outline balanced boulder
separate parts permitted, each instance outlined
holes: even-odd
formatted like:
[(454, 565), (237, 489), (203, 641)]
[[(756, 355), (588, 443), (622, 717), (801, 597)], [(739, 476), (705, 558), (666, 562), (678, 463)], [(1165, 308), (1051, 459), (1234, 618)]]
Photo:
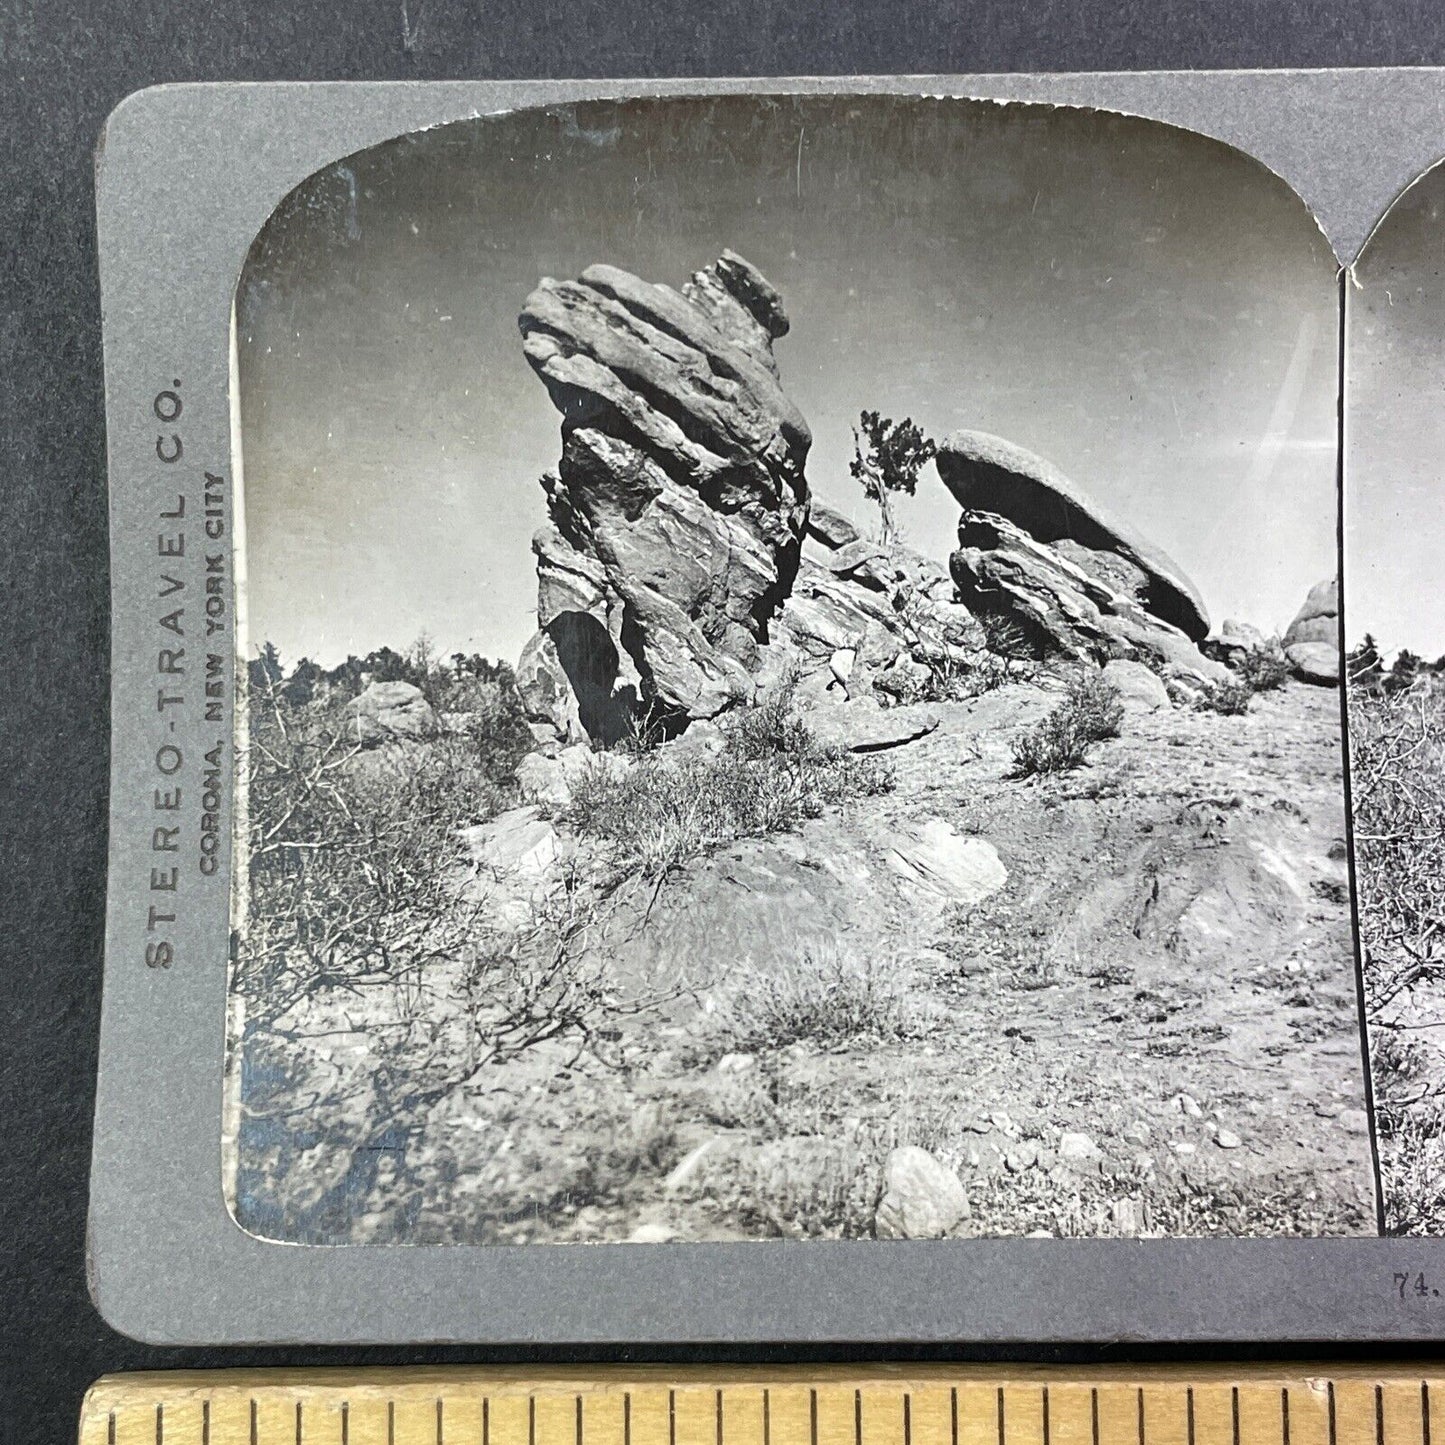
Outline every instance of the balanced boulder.
[(1070, 545), (1101, 555), (1093, 570), (1101, 575), (1110, 570), (1110, 555), (1125, 563), (1116, 580), (1144, 610), (1198, 642), (1210, 631), (1207, 612), (1198, 591), (1172, 559), (1107, 512), (1079, 486), (1048, 461), (998, 437), (975, 431), (958, 431), (939, 443), (936, 458), (938, 473), (965, 511), (994, 513), (1015, 524), (1036, 541), (1070, 552)]
[[(556, 476), (544, 478), (552, 527), (539, 542), (539, 624), (547, 631), (568, 614), (581, 613), (601, 625), (591, 635), (595, 652), (624, 652), (628, 659), (591, 660), (587, 688), (611, 671), (621, 687), (635, 687), (638, 705), (681, 721), (712, 716), (753, 693), (758, 650), (797, 573), (809, 505), (803, 465), (812, 439), (806, 422), (780, 387), (771, 343), (788, 329), (778, 293), (748, 261), (729, 251), (678, 291), (606, 265), (589, 266), (576, 281), (542, 280), (519, 316), (524, 352), (562, 416), (562, 454)], [(571, 678), (569, 661), (554, 636), (562, 667)]]
[(1314, 585), (1283, 637), (1284, 652), (1296, 676), (1304, 681), (1329, 686), (1338, 685), (1340, 679), (1339, 594), (1338, 579), (1331, 578)]

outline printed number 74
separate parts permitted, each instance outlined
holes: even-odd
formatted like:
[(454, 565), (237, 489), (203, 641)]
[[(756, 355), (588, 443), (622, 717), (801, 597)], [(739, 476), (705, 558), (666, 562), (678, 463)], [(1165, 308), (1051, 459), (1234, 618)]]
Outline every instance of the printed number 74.
[(1427, 1297), (1438, 1293), (1426, 1284), (1425, 1276), (1421, 1273), (1413, 1276), (1407, 1272), (1396, 1272), (1393, 1277), (1400, 1299), (1405, 1301), (1408, 1290), (1421, 1297)]

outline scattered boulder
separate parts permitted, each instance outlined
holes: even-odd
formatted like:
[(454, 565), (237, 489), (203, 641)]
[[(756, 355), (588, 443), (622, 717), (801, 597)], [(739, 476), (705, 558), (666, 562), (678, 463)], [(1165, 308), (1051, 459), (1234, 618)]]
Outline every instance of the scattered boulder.
[(1143, 663), (1126, 659), (1112, 659), (1103, 667), (1103, 677), (1117, 689), (1126, 710), (1153, 711), (1168, 709), (1171, 705), (1168, 691), (1160, 677)]
[(1332, 578), (1317, 584), (1310, 591), (1305, 602), (1292, 621), (1283, 638), (1284, 651), (1297, 677), (1304, 681), (1321, 685), (1338, 686), (1341, 673), (1339, 631), (1339, 594), (1338, 579)]
[(1058, 1156), (1060, 1160), (1070, 1163), (1086, 1163), (1101, 1158), (1101, 1151), (1088, 1134), (1081, 1132), (1066, 1131), (1061, 1135), (1058, 1146)]
[(940, 908), (951, 905), (974, 906), (1006, 884), (1009, 875), (992, 844), (983, 839), (961, 835), (945, 819), (931, 818), (884, 839), (888, 866), (923, 898)]
[(779, 386), (772, 343), (789, 329), (777, 291), (746, 260), (727, 252), (678, 291), (606, 265), (589, 266), (575, 282), (544, 279), (528, 298), (519, 319), (524, 353), (562, 415), (562, 455), (556, 476), (544, 479), (553, 530), (538, 549), (540, 624), (551, 632), (565, 677), (575, 682), (573, 662), (553, 630), (562, 617), (590, 618), (592, 672), (579, 686), (579, 723), (590, 733), (608, 708), (582, 705), (583, 688), (605, 705), (604, 684), (628, 688), (626, 654), (638, 696), (624, 701), (679, 720), (711, 717), (753, 693), (758, 651), (798, 569), (809, 498), (803, 467), (812, 439), (806, 422)]
[(471, 876), (461, 889), (463, 898), (485, 905), (488, 919), (497, 924), (519, 928), (527, 923), (539, 901), (549, 895), (556, 886), (573, 845), (555, 829), (534, 804), (506, 811), (483, 823), (461, 830), (461, 839), (472, 866)]
[(347, 704), (344, 713), (348, 738), (365, 748), (376, 747), (388, 742), (424, 740), (438, 736), (442, 730), (438, 717), (418, 687), (404, 681), (372, 682), (362, 693)]
[(816, 499), (812, 501), (806, 527), (808, 536), (830, 550), (841, 549), (859, 541), (861, 534), (858, 528), (839, 512)]
[(1279, 650), (1278, 640), (1268, 640), (1259, 629), (1251, 624), (1235, 619), (1225, 619), (1218, 634), (1207, 638), (1200, 648), (1205, 655), (1235, 669), (1250, 655)]
[(1134, 600), (1151, 614), (1198, 642), (1208, 634), (1209, 623), (1202, 597), (1184, 573), (1162, 550), (1140, 537), (1128, 525), (1110, 515), (1079, 486), (1048, 461), (998, 437), (975, 431), (958, 431), (939, 444), (936, 460), (937, 472), (966, 512), (988, 512), (1004, 517), (1041, 544), (1071, 543), (1095, 554), (1104, 553), (1122, 560)]
[[(842, 546), (820, 562), (805, 555), (766, 652), (790, 657), (803, 673), (826, 670), (833, 656), (842, 650), (854, 652), (854, 665), (848, 681), (849, 696), (870, 693), (877, 678), (907, 660), (920, 665), (927, 680), (926, 662), (952, 659), (966, 666), (976, 659), (986, 644), (983, 629), (969, 609), (957, 600), (954, 584), (946, 569), (897, 543), (885, 548), (861, 541)], [(764, 662), (764, 671), (777, 664), (771, 659)]]
[(918, 1239), (940, 1239), (953, 1231), (970, 1213), (966, 1190), (957, 1175), (924, 1149), (910, 1145), (894, 1149), (885, 1163), (882, 1197), (875, 1213), (874, 1232), (879, 1240)]

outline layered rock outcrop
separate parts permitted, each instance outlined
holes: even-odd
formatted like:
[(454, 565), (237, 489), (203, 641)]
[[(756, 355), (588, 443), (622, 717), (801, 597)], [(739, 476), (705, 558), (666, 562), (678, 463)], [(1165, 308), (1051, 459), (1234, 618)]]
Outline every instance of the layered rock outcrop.
[(1172, 559), (1108, 512), (1053, 464), (1019, 446), (981, 431), (958, 431), (939, 444), (936, 459), (938, 474), (966, 512), (989, 512), (1002, 516), (1037, 542), (1050, 545), (1106, 581), (1113, 581), (1147, 612), (1198, 642), (1210, 632), (1207, 611), (1198, 591)]
[(961, 431), (939, 444), (938, 471), (964, 508), (950, 568), (962, 604), (976, 614), (1008, 620), (1038, 656), (1105, 662), (1112, 658), (1145, 659), (1190, 682), (1214, 682), (1229, 676), (1226, 667), (1204, 656), (1195, 643), (1208, 633), (1208, 616), (1196, 588), (1168, 556), (1113, 519), (1077, 485), (1047, 461), (988, 434)]
[(772, 343), (789, 329), (779, 295), (755, 267), (730, 251), (678, 290), (649, 283), (609, 265), (590, 266), (576, 281), (544, 280), (527, 300), (519, 321), (526, 356), (562, 415), (562, 455), (556, 476), (544, 477), (551, 525), (537, 536), (540, 635), (524, 657), (523, 695), (535, 720), (605, 739), (640, 711), (677, 724), (714, 715), (753, 694), (760, 648), (797, 575), (809, 502), (804, 466), (812, 439), (806, 422), (780, 387)]

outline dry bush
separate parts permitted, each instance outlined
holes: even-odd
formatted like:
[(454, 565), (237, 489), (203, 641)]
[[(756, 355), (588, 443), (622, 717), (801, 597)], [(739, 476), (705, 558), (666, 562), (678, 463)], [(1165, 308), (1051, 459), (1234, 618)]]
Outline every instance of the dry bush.
[[(282, 1237), (349, 1237), (366, 1201), (390, 1190), (420, 1207), (447, 1188), (427, 1128), (431, 1108), (473, 1083), (487, 1067), (551, 1045), (561, 1066), (586, 1054), (609, 1066), (622, 1019), (657, 1005), (661, 998), (619, 991), (606, 965), (605, 936), (622, 895), (603, 896), (577, 872), (560, 874), (521, 918), (501, 918), (468, 895), (460, 830), (515, 800), (497, 781), (498, 761), (477, 738), (506, 736), (506, 726), (363, 751), (347, 740), (342, 695), (288, 703), (279, 680), (264, 675), (249, 695), (249, 733), (243, 764), (247, 781), (247, 895), (231, 981), (243, 1019), (235, 1056), (243, 1078), (239, 1191), (251, 1220), (268, 1220)], [(307, 1183), (321, 1158), (328, 1161), (328, 1182)], [(400, 1203), (381, 1212), (399, 1222)]]
[(1247, 650), (1237, 664), (1235, 669), (1244, 683), (1254, 692), (1260, 692), (1276, 690), (1284, 686), (1291, 676), (1291, 665), (1281, 649), (1271, 648)]
[(1013, 766), (1011, 776), (1018, 778), (1069, 771), (1085, 762), (1092, 744), (1119, 736), (1125, 711), (1118, 690), (1097, 671), (1086, 669), (1076, 674), (1069, 684), (1064, 700), (1046, 717), (1012, 742)]
[(600, 768), (589, 769), (574, 788), (568, 819), (579, 832), (611, 842), (623, 860), (648, 877), (659, 877), (730, 841), (788, 831), (807, 818), (820, 816), (826, 806), (887, 791), (892, 785), (891, 771), (883, 764), (819, 744), (803, 722), (792, 714), (792, 687), (784, 685), (762, 703), (742, 711), (729, 724), (724, 752), (676, 759), (663, 752), (645, 755), (623, 773)]
[(1227, 680), (1210, 683), (1199, 696), (1196, 706), (1202, 711), (1212, 711), (1223, 715), (1234, 716), (1248, 713), (1255, 689), (1247, 680)]
[(1445, 977), (1445, 694), (1431, 686), (1393, 693), (1351, 687), (1349, 698), (1352, 796), (1361, 947), (1387, 1219), (1391, 1233), (1438, 1233), (1445, 1229), (1445, 1193), (1439, 1167), (1445, 1154), (1438, 1139), (1440, 1100), (1445, 1080), (1432, 1075), (1423, 1051), (1400, 1032), (1407, 1019), (1418, 1023), (1421, 1010), (1439, 1012), (1440, 989)]
[(915, 977), (895, 959), (860, 955), (828, 939), (804, 947), (792, 959), (772, 961), (766, 969), (747, 964), (738, 969), (712, 1020), (710, 1030), (714, 1052), (758, 1052), (782, 1049), (801, 1040), (825, 1048), (843, 1045), (917, 1040), (932, 1031), (937, 1021), (917, 989)]

